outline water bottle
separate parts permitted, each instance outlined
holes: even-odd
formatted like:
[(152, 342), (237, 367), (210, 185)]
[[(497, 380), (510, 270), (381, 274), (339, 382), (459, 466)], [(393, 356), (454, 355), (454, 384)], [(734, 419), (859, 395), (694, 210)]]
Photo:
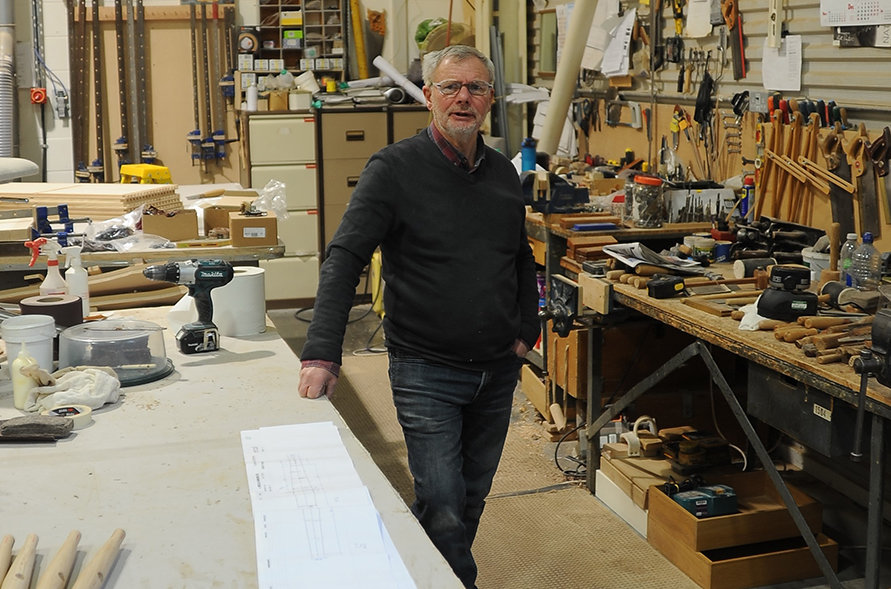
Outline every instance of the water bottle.
[(536, 147), (537, 141), (533, 138), (527, 137), (523, 139), (521, 146), (521, 171), (528, 171), (536, 169)]
[(854, 286), (861, 290), (876, 290), (881, 280), (881, 263), (880, 254), (877, 249), (873, 246), (873, 234), (866, 231), (863, 235), (863, 243), (857, 248), (853, 254), (851, 268), (854, 279)]
[(847, 286), (853, 286), (853, 279), (851, 275), (851, 266), (854, 252), (858, 246), (858, 233), (848, 233), (846, 237), (846, 241), (842, 246), (840, 250), (839, 262), (840, 270), (840, 281)]

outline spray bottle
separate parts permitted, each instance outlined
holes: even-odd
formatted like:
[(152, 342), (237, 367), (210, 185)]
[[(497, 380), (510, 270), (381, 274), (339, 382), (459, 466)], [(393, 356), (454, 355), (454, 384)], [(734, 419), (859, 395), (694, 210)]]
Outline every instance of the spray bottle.
[(45, 238), (41, 237), (34, 240), (25, 242), (24, 246), (30, 248), (32, 252), (29, 267), (32, 267), (41, 253), (47, 256), (47, 273), (45, 278), (39, 288), (39, 294), (43, 296), (57, 294), (67, 294), (67, 286), (59, 271), (59, 264), (58, 257), (61, 247), (55, 239), (48, 240)]
[(67, 282), (68, 294), (80, 297), (82, 304), (82, 311), (84, 318), (90, 314), (89, 290), (88, 283), (88, 276), (86, 271), (83, 267), (81, 257), (82, 246), (78, 245), (73, 245), (61, 248), (60, 252), (66, 256), (66, 262), (65, 281)]

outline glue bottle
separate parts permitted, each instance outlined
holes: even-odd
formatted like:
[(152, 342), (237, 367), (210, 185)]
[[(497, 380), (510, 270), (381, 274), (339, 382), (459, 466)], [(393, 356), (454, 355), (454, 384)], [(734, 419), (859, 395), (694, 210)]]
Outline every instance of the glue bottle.
[(38, 255), (43, 254), (47, 256), (47, 274), (39, 289), (40, 296), (64, 294), (68, 292), (66, 283), (60, 273), (58, 257), (61, 247), (55, 239), (48, 240), (42, 237), (31, 241), (26, 241), (24, 245), (31, 249), (32, 253), (29, 266), (33, 266), (37, 259)]
[(59, 250), (66, 256), (66, 266), (65, 279), (68, 289), (68, 294), (80, 297), (82, 304), (82, 312), (84, 317), (90, 314), (88, 276), (86, 271), (82, 265), (81, 254), (82, 246), (78, 245), (70, 245)]
[(16, 357), (12, 362), (9, 369), (13, 387), (13, 401), (16, 409), (23, 410), (29, 393), (34, 384), (33, 378), (21, 373), (21, 369), (37, 364), (36, 360), (28, 354), (26, 347), (26, 343), (22, 342), (18, 353)]

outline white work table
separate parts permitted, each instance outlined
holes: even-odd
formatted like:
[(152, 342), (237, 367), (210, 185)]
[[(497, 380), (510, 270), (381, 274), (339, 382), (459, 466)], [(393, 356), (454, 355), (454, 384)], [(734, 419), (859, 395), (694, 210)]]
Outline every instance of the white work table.
[[(73, 529), (83, 533), (72, 579), (117, 527), (127, 531), (122, 549), (105, 586), (121, 588), (204, 587), (243, 589), (257, 587), (257, 566), (250, 496), (246, 477), (240, 432), (267, 426), (333, 421), (394, 543), (418, 588), (458, 588), (462, 586), (408, 509), (328, 400), (303, 400), (295, 393), (299, 361), (270, 324), (266, 333), (244, 338), (221, 337), (221, 351), (194, 355), (180, 354), (169, 329), (165, 331), (165, 351), (176, 367), (172, 374), (153, 383), (124, 388), (120, 402), (95, 411), (93, 424), (54, 443), (0, 443), (0, 537), (9, 533), (15, 537), (14, 555), (31, 532), (39, 537), (35, 580)], [(149, 320), (166, 327), (166, 307), (116, 311), (115, 316)], [(0, 381), (0, 420), (23, 414), (13, 408), (10, 382)]]

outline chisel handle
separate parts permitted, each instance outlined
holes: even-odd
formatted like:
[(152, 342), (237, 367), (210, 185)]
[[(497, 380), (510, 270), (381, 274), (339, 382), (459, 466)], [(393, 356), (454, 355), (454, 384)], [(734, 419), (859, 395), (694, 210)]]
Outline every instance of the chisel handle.
[(69, 579), (75, 559), (77, 550), (77, 546), (81, 538), (81, 533), (75, 530), (71, 532), (46, 569), (39, 578), (36, 589), (65, 589)]
[(38, 537), (34, 534), (29, 534), (26, 538), (25, 542), (13, 561), (0, 587), (0, 589), (28, 589), (30, 583), (36, 556), (36, 549), (38, 541)]
[(5, 535), (0, 542), (0, 578), (6, 577), (5, 576), (12, 560), (12, 550), (14, 543), (14, 537), (11, 535)]
[(102, 587), (115, 560), (125, 536), (124, 530), (116, 529), (111, 536), (79, 573), (72, 589), (98, 589)]

